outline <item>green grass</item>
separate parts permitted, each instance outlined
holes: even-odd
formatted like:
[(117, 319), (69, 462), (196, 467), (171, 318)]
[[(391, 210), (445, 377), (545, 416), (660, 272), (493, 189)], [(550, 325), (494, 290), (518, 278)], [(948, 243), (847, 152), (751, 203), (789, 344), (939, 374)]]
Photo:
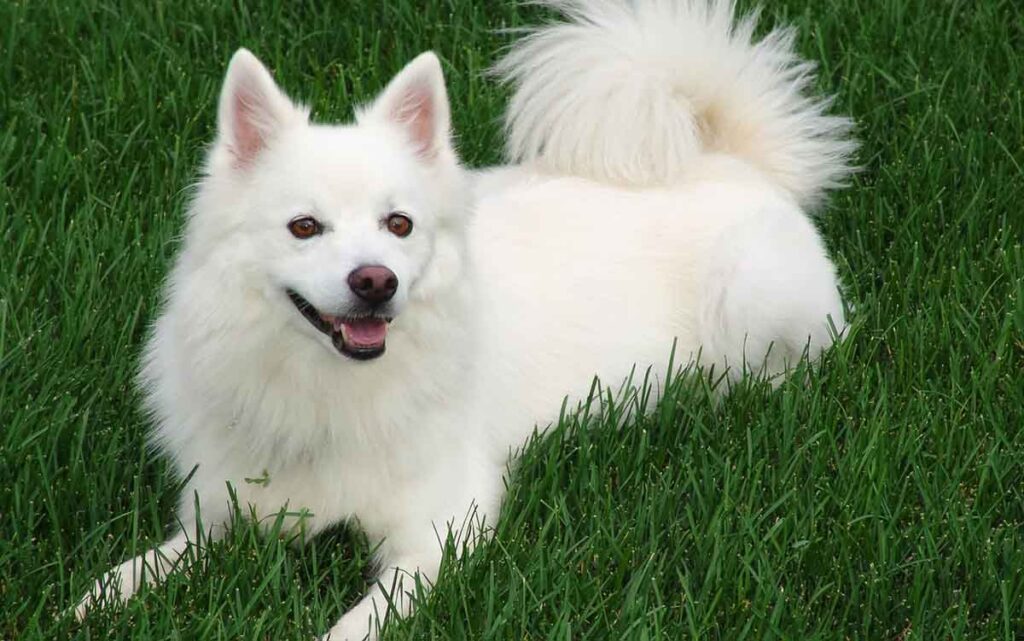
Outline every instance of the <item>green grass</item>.
[[(532, 445), (513, 479), (495, 540), (463, 561), (451, 563), (417, 616), (392, 629), (388, 639), (1018, 639), (1024, 637), (1024, 90), (1024, 11), (1014, 0), (788, 0), (771, 3), (765, 18), (796, 23), (802, 52), (821, 62), (821, 84), (858, 123), (864, 169), (820, 221), (847, 288), (854, 324), (850, 338), (805, 385), (791, 382), (774, 391), (747, 384), (717, 405), (693, 380), (678, 382), (656, 414), (618, 432), (569, 418), (556, 435)], [(291, 93), (311, 103), (319, 120), (342, 120), (418, 51), (434, 47), (446, 63), (460, 149), (472, 166), (499, 161), (504, 91), (481, 74), (510, 39), (498, 29), (528, 23), (542, 12), (497, 2), (352, 0), (332, 3), (160, 3), (5, 0), (0, 12), (0, 639), (306, 639), (326, 629), (364, 588), (365, 541), (339, 530), (297, 550), (244, 526), (213, 548), (208, 565), (80, 625), (59, 616), (101, 571), (163, 537), (178, 487), (164, 463), (144, 449), (145, 421), (132, 384), (138, 353), (176, 245), (187, 194), (213, 127), (218, 86), (231, 51), (244, 44), (264, 59)]]

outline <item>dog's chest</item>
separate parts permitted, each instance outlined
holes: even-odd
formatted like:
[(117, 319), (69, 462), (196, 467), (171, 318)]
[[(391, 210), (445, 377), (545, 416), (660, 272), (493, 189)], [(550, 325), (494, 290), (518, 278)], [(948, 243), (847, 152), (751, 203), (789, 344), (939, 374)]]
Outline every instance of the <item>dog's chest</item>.
[[(394, 527), (395, 520), (417, 519), (416, 513), (426, 522), (460, 516), (477, 497), (479, 468), (485, 464), (485, 456), (468, 443), (441, 442), (410, 436), (402, 446), (370, 454), (354, 445), (350, 451), (323, 450), (317, 456), (271, 470), (258, 470), (235, 481), (239, 504), (249, 508), (264, 527), (276, 529), (283, 537), (303, 532), (312, 535), (338, 522), (355, 519), (372, 535), (382, 535)], [(501, 468), (495, 465), (488, 475), (499, 479)]]

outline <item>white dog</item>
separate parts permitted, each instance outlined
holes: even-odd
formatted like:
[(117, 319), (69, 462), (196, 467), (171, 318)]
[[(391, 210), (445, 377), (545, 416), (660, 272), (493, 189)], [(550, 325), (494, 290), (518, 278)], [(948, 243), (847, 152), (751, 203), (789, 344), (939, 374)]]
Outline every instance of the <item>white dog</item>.
[(153, 440), (187, 480), (178, 512), (182, 528), (162, 545), (111, 570), (77, 606), (80, 617), (114, 584), (122, 599), (174, 569), (196, 527), (195, 500), (214, 539), (231, 518), (230, 484), (240, 505), (261, 517), (288, 508), (294, 526), (313, 534), (343, 520), (358, 525), (378, 547), (379, 580), (328, 634), (331, 640), (375, 638), (390, 601), (397, 616), (410, 612), (415, 572), (428, 584), (437, 576), (446, 531), (466, 545), (497, 515), (509, 453), (556, 418), (566, 395), (572, 404), (587, 398), (594, 376), (615, 387), (635, 371), (665, 373), (670, 353), (738, 376), (750, 371), (775, 377), (808, 352), (814, 358), (845, 326), (835, 272), (808, 213), (849, 173), (850, 121), (824, 114), (827, 102), (806, 96), (812, 68), (795, 55), (789, 30), (753, 41), (753, 19), (735, 21), (731, 0), (549, 0), (569, 21), (541, 28), (518, 43), (497, 70), (517, 88), (506, 117), (511, 165), (477, 173), (461, 168), (449, 135), (449, 104), (437, 56), (427, 52), (411, 62), (349, 126), (311, 124), (306, 109), (288, 100), (253, 54), (240, 49), (229, 65), (219, 105), (218, 134), (190, 211), (183, 248), (169, 279), (166, 304), (148, 343), (142, 379), (156, 424)]

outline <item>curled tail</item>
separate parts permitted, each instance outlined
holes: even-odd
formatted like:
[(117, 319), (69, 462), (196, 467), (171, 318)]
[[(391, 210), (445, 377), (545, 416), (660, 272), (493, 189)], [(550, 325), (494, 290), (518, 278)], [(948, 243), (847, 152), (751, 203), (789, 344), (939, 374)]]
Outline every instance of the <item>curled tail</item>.
[(506, 117), (510, 160), (535, 164), (546, 170), (632, 186), (672, 185), (703, 153), (724, 153), (746, 160), (792, 194), (804, 206), (814, 206), (851, 172), (850, 157), (857, 146), (850, 136), (851, 120), (826, 114), (830, 101), (806, 95), (813, 80), (814, 64), (801, 60), (794, 50), (794, 30), (776, 29), (760, 40), (753, 39), (756, 15), (735, 19), (733, 0), (540, 0), (565, 15), (567, 21), (537, 28), (518, 42), (496, 67), (497, 73), (516, 87)]

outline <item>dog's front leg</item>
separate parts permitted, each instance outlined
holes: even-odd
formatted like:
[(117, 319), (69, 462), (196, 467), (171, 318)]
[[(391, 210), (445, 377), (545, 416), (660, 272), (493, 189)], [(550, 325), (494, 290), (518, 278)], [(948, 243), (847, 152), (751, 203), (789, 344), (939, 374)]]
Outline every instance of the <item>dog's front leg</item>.
[(386, 617), (405, 617), (411, 613), (413, 600), (419, 587), (426, 588), (435, 580), (440, 563), (442, 551), (439, 545), (435, 553), (426, 553), (422, 555), (387, 559), (382, 564), (384, 568), (378, 575), (375, 583), (368, 592), (356, 605), (343, 615), (336, 624), (320, 641), (375, 641)]
[[(116, 601), (122, 603), (132, 596), (144, 582), (158, 583), (171, 572), (178, 569), (180, 559), (190, 544), (185, 530), (183, 529), (172, 537), (157, 547), (126, 561), (102, 576), (78, 603), (74, 610), (77, 619), (82, 620), (90, 609), (99, 605), (104, 597), (110, 602)], [(202, 548), (196, 547), (197, 551)]]

